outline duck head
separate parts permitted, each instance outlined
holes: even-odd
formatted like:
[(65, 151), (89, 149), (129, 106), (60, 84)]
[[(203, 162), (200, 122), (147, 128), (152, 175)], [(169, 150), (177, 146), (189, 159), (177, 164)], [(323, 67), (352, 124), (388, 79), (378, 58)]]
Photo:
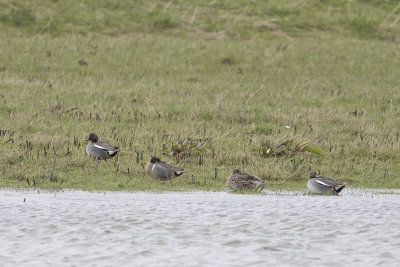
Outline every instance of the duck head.
[(236, 173), (237, 174), (242, 172), (238, 169), (234, 169), (232, 173)]
[(97, 142), (98, 140), (98, 136), (94, 133), (90, 133), (88, 138), (85, 140), (88, 141), (90, 140), (92, 142)]
[(160, 159), (156, 157), (152, 157), (150, 160), (151, 163), (155, 163), (160, 162), (162, 161)]
[(315, 171), (312, 171), (309, 178), (312, 179), (313, 178), (317, 178), (317, 175)]

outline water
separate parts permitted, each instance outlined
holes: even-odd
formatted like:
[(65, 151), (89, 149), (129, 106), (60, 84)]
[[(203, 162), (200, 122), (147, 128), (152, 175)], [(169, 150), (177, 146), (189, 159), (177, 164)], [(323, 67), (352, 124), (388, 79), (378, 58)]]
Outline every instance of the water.
[(191, 193), (164, 193), (90, 192), (74, 191), (56, 192), (0, 190), (0, 266), (212, 266), (269, 266), (273, 264), (281, 266), (400, 266), (400, 190), (383, 195), (381, 191), (345, 190), (341, 196), (310, 196), (297, 192), (285, 193), (267, 192), (268, 195), (249, 195), (199, 192)]

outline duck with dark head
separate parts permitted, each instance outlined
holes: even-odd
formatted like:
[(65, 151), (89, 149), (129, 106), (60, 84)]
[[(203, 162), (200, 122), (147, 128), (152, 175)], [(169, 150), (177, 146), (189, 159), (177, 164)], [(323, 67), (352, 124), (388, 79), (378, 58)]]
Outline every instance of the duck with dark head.
[(119, 147), (114, 146), (107, 143), (101, 142), (98, 141), (98, 136), (94, 133), (90, 133), (88, 138), (85, 140), (90, 142), (86, 147), (86, 151), (89, 156), (95, 158), (93, 159), (97, 160), (97, 165), (99, 164), (99, 160), (105, 160), (109, 158), (111, 158), (117, 155), (120, 150)]
[(147, 164), (145, 168), (146, 172), (151, 176), (155, 178), (157, 178), (161, 180), (168, 180), (181, 175), (185, 172), (184, 168), (174, 166), (166, 162), (162, 161), (157, 157), (153, 156)]

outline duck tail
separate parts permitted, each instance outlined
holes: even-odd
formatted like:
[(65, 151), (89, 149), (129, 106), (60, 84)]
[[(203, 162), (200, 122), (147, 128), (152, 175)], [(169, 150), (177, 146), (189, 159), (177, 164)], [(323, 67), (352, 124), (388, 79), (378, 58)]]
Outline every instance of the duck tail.
[(185, 170), (178, 170), (180, 171), (176, 171), (175, 174), (176, 176), (180, 176), (181, 175), (185, 172), (188, 172)]
[(108, 151), (108, 155), (111, 157), (113, 157), (120, 151), (118, 150), (114, 151)]
[(345, 186), (346, 185), (343, 185), (341, 186), (337, 189), (335, 188), (336, 193), (340, 193)]

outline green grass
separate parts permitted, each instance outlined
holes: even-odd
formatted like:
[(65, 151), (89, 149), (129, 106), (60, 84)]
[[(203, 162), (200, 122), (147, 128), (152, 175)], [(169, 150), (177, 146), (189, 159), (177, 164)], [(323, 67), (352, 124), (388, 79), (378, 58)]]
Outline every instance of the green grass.
[[(399, 188), (400, 184), (399, 136), (400, 130), (400, 70), (399, 29), (400, 5), (394, 1), (268, 1), (0, 1), (0, 148), (0, 187), (76, 188), (98, 190), (224, 190), (226, 178), (235, 167), (268, 180), (270, 189), (303, 189), (311, 170), (343, 180), (351, 187)], [(261, 147), (267, 143), (275, 146), (290, 138), (312, 141), (324, 150), (323, 157), (307, 153), (277, 158), (260, 156)], [(120, 155), (118, 171), (116, 158), (102, 163), (98, 166), (86, 156), (84, 140), (90, 132), (96, 132), (101, 140), (120, 146), (125, 152)], [(167, 161), (185, 167), (189, 172), (171, 181), (160, 182), (144, 174), (143, 167), (153, 154)], [(182, 159), (171, 156), (172, 147), (186, 138), (207, 140), (203, 148)], [(78, 64), (81, 59), (88, 64)]]

